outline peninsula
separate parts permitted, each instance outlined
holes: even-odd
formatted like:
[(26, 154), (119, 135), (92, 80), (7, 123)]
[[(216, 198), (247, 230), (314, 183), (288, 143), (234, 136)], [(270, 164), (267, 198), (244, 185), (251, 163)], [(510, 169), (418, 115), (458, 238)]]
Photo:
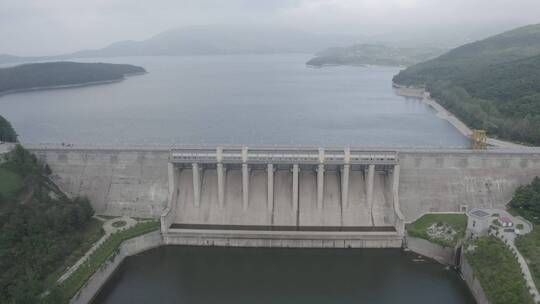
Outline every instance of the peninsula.
[(308, 61), (305, 65), (317, 67), (336, 65), (345, 65), (356, 66), (369, 65), (392, 66), (408, 66), (437, 57), (447, 50), (439, 48), (407, 48), (393, 47), (380, 44), (358, 44), (346, 47), (336, 47), (327, 49), (316, 54), (316, 57)]
[(47, 62), (45, 63), (34, 63), (26, 64), (5, 68), (0, 68), (0, 95), (17, 92), (42, 89), (46, 89), (68, 87), (113, 82), (123, 80), (125, 76), (146, 73), (144, 68), (132, 65), (124, 64), (94, 63), (64, 62)]

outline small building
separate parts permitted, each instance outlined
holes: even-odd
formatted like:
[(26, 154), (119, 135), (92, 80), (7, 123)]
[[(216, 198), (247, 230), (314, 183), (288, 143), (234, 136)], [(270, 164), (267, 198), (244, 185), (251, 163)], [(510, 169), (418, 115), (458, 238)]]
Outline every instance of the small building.
[(505, 216), (501, 216), (499, 219), (500, 222), (503, 227), (513, 227), (513, 223), (512, 221), (509, 217)]
[(487, 235), (490, 225), (491, 214), (481, 209), (472, 209), (468, 214), (467, 236), (478, 236)]

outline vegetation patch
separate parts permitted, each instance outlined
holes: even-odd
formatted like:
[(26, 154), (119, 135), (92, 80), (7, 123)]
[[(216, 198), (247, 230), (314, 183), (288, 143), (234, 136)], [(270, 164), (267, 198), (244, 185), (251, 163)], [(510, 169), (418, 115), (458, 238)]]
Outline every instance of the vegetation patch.
[(518, 214), (522, 216), (528, 220), (537, 224), (540, 224), (540, 177), (535, 177), (531, 183), (527, 185), (521, 186), (514, 192), (510, 205), (513, 211)]
[(10, 122), (0, 115), (0, 141), (5, 142), (16, 142), (17, 140), (17, 135)]
[(96, 219), (92, 218), (81, 233), (80, 232), (79, 238), (81, 241), (80, 245), (72, 251), (68, 257), (64, 261), (62, 266), (58, 267), (56, 271), (50, 274), (46, 280), (46, 286), (54, 286), (60, 277), (72, 266), (81, 258), (85, 255), (88, 250), (105, 234), (105, 232), (102, 227), (104, 223)]
[(19, 192), (23, 189), (24, 185), (22, 177), (16, 173), (8, 169), (3, 166), (0, 166), (0, 206), (5, 202), (9, 200), (14, 200)]
[(515, 244), (519, 251), (524, 257), (526, 260), (536, 285), (536, 286), (540, 286), (540, 229), (535, 225), (533, 231), (528, 234), (521, 236), (516, 239)]
[(464, 214), (436, 213), (432, 213), (430, 214), (426, 214), (406, 227), (407, 231), (410, 236), (425, 239), (445, 247), (452, 247), (456, 245), (458, 241), (464, 237), (467, 224), (467, 216)]
[(121, 244), (124, 241), (159, 229), (160, 225), (159, 221), (145, 221), (137, 224), (133, 227), (119, 231), (113, 234), (103, 243), (94, 252), (85, 263), (78, 268), (75, 272), (58, 287), (52, 290), (47, 298), (47, 302), (52, 303), (68, 303), (71, 298), (80, 290), (92, 275), (110, 259), (112, 259), (118, 251)]
[(118, 221), (116, 221), (112, 223), (112, 226), (116, 228), (124, 227), (127, 223), (126, 221), (120, 220)]
[(38, 162), (36, 157), (18, 145), (5, 162), (1, 165), (3, 177), (8, 176), (11, 180), (8, 187), (2, 179), (3, 189), (10, 191), (20, 189), (21, 193), (17, 198), (9, 196), (5, 199), (0, 217), (0, 303), (40, 303), (40, 296), (47, 287), (46, 282), (48, 277), (63, 265), (73, 251), (84, 243), (85, 238), (90, 236), (86, 233), (88, 225), (94, 212), (88, 200), (83, 198), (70, 199), (51, 185), (45, 176), (45, 166)]
[(466, 257), (489, 300), (493, 304), (525, 304), (534, 302), (522, 274), (520, 266), (512, 251), (501, 241), (494, 236), (477, 238), (473, 243), (474, 250), (466, 252)]

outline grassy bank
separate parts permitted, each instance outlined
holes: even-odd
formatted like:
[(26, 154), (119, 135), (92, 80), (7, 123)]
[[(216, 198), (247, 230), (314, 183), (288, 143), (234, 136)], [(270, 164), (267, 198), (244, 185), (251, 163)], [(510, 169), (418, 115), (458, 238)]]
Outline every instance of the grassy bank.
[(489, 300), (493, 304), (523, 304), (534, 303), (525, 281), (522, 275), (521, 269), (516, 257), (504, 243), (494, 236), (480, 238), (474, 241), (475, 250), (466, 253), (466, 257)]
[(526, 260), (536, 285), (536, 286), (540, 286), (540, 230), (535, 224), (535, 226), (532, 232), (526, 235), (522, 236), (517, 239), (515, 243), (518, 249), (523, 256)]
[[(433, 213), (424, 215), (414, 222), (406, 226), (407, 233), (411, 236), (428, 240), (429, 241), (445, 247), (452, 247), (456, 245), (458, 241), (464, 237), (467, 224), (467, 217), (465, 214), (445, 213)], [(429, 235), (427, 231), (430, 226), (435, 225), (448, 225), (457, 233), (450, 239), (438, 238)]]
[(159, 229), (160, 225), (159, 221), (146, 221), (138, 224), (131, 228), (119, 231), (111, 235), (89, 258), (86, 262), (82, 265), (67, 279), (57, 288), (52, 291), (47, 301), (51, 303), (67, 303), (84, 285), (88, 280), (99, 268), (116, 254), (117, 254), (121, 243), (127, 240)]

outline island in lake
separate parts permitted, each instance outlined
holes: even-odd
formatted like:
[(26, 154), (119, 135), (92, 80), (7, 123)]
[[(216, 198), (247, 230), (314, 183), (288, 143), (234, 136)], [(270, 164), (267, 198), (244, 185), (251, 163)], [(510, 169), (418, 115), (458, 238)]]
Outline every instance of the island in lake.
[(393, 47), (380, 44), (359, 44), (347, 47), (336, 47), (327, 49), (316, 54), (316, 57), (308, 61), (305, 65), (319, 67), (331, 65), (350, 65), (354, 66), (369, 65), (394, 66), (409, 66), (439, 56), (447, 50), (439, 48), (407, 48)]
[(48, 62), (44, 63), (33, 63), (4, 68), (0, 68), (0, 95), (9, 93), (32, 90), (56, 88), (86, 85), (111, 82), (123, 80), (126, 76), (147, 73), (144, 68), (132, 65), (124, 64), (94, 63), (64, 62)]

